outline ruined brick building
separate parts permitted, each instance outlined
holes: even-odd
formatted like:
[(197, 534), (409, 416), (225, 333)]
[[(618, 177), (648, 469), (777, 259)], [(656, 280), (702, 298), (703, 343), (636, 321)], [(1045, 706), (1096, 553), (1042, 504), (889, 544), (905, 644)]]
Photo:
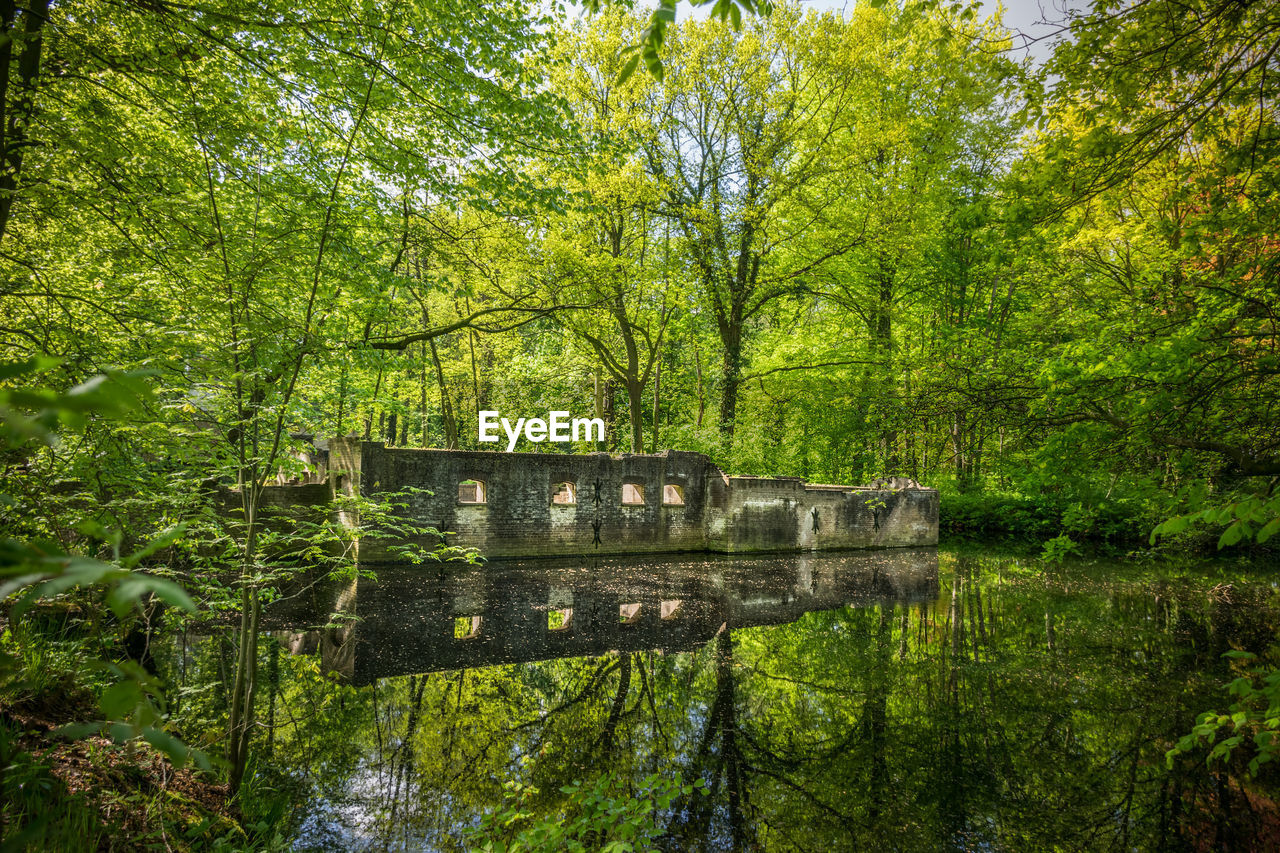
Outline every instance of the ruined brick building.
[[(317, 476), (334, 490), (368, 495), (414, 487), (428, 491), (411, 496), (408, 509), (414, 520), (453, 534), (450, 543), (478, 548), (486, 557), (513, 557), (710, 551), (724, 553), (773, 552), (922, 546), (937, 543), (939, 498), (937, 491), (904, 480), (861, 487), (810, 484), (799, 478), (726, 476), (701, 453), (670, 451), (648, 455), (510, 453), (394, 448), (352, 437), (329, 440), (317, 456)], [(361, 545), (361, 563), (387, 562), (386, 553)]]

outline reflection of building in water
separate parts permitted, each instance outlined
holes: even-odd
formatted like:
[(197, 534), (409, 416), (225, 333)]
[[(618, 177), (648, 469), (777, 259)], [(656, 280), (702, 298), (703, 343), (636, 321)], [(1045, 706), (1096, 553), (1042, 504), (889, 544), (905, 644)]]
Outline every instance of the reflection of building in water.
[[(931, 548), (887, 551), (786, 557), (669, 561), (605, 559), (584, 563), (491, 564), (485, 567), (449, 567), (435, 574), (421, 568), (380, 570), (378, 581), (360, 580), (346, 606), (356, 617), (350, 626), (287, 634), (287, 644), (294, 652), (320, 652), (326, 667), (360, 684), (395, 675), (646, 649), (678, 651), (694, 649), (711, 639), (722, 629), (789, 623), (812, 611), (926, 600), (938, 592), (937, 551)], [(305, 622), (297, 611), (282, 618), (268, 616), (266, 626)], [(325, 621), (321, 613), (310, 624)]]

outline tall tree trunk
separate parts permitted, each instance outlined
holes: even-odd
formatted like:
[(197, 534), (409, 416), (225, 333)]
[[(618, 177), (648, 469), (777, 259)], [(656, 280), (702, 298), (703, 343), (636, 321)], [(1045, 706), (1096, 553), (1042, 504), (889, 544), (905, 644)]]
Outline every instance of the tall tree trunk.
[(864, 706), (864, 722), (868, 736), (870, 755), (870, 771), (868, 785), (870, 799), (868, 814), (873, 828), (880, 818), (889, 786), (889, 773), (887, 763), (887, 698), (889, 690), (892, 622), (890, 611), (882, 604), (879, 609), (876, 637), (877, 662), (869, 694)]
[[(0, 0), (0, 94), (0, 106), (4, 111), (0, 127), (0, 243), (7, 232), (12, 210), (18, 191), (25, 151), (28, 146), (27, 132), (35, 111), (35, 91), (39, 74), (43, 42), (43, 28), (48, 17), (49, 0), (31, 0), (22, 13), (21, 33), (16, 35), (18, 6), (11, 0)], [(15, 42), (22, 44), (18, 59), (18, 75), (16, 91), (10, 102), (10, 83), (12, 47)]]
[(413, 764), (413, 741), (419, 721), (424, 690), (428, 680), (425, 675), (420, 677), (411, 676), (408, 688), (412, 697), (405, 735), (392, 757), (392, 798), (389, 824), (394, 828), (397, 824), (397, 809), (400, 798), (399, 792), (403, 785), (408, 793), (408, 776)]
[(348, 376), (348, 361), (343, 359), (340, 372), (337, 407), (334, 436), (341, 436), (343, 429), (345, 401), (346, 397)]
[[(376, 405), (383, 377), (383, 364), (380, 354), (379, 359), (379, 367), (376, 376), (373, 398), (371, 405)], [(364, 425), (364, 441), (371, 441), (373, 433), (373, 418), (372, 409), (370, 409), (365, 416)], [(381, 423), (379, 432), (381, 432)]]
[(966, 434), (967, 430), (967, 419), (965, 410), (955, 412), (952, 425), (952, 445), (954, 460), (954, 466), (959, 490), (963, 492), (968, 491), (971, 487), (970, 465), (967, 450)]
[(652, 435), (651, 452), (658, 452), (660, 437), (660, 413), (659, 409), (661, 378), (661, 359), (659, 358), (655, 365), (652, 420)]
[(696, 379), (697, 383), (698, 406), (695, 426), (701, 428), (705, 416), (706, 402), (704, 376), (702, 368), (700, 350), (695, 340), (693, 345), (694, 351)]
[(742, 368), (741, 346), (742, 340), (742, 329), (741, 310), (736, 307), (726, 323), (721, 324), (721, 337), (723, 352), (721, 371), (722, 386), (719, 413), (719, 432), (726, 445), (726, 451), (731, 450), (736, 424), (736, 409), (741, 382)]
[(626, 386), (628, 398), (631, 433), (631, 452), (639, 454), (644, 453), (643, 428), (643, 385), (633, 381), (627, 381)]
[(898, 444), (897, 422), (898, 418), (898, 399), (893, 362), (893, 337), (892, 318), (896, 273), (896, 263), (882, 255), (878, 263), (878, 288), (875, 314), (874, 345), (882, 364), (882, 398), (888, 410), (882, 409), (881, 416), (885, 421), (880, 432), (882, 448), (882, 469), (887, 476), (903, 473)]
[(276, 704), (279, 691), (279, 674), (280, 642), (273, 639), (270, 643), (270, 655), (268, 662), (269, 705), (268, 710), (267, 733), (268, 738), (267, 751), (268, 761), (274, 757), (274, 741)]
[(228, 731), (228, 761), (230, 765), (229, 786), (232, 794), (238, 791), (247, 767), (253, 729), (257, 681), (258, 633), (261, 610), (261, 601), (256, 583), (246, 583), (242, 597), (242, 619), (236, 675)]
[(420, 394), (421, 440), (420, 446), (424, 448), (429, 446), (429, 421), (427, 395), (427, 361), (426, 354), (427, 350), (426, 341), (420, 343), (420, 374), (419, 378)]
[(601, 742), (606, 756), (613, 751), (617, 727), (624, 709), (629, 692), (632, 672), (632, 652), (622, 652), (620, 663), (620, 683), (602, 734)]
[[(458, 449), (458, 428), (443, 372), (442, 366), (434, 336), (427, 341), (433, 363), (439, 391), (442, 422), (447, 449)], [(429, 315), (424, 303), (422, 312), (424, 329), (430, 329)]]
[(613, 380), (607, 377), (603, 381), (603, 399), (602, 416), (605, 423), (605, 430), (606, 450), (611, 450), (617, 447), (617, 415), (614, 397)]
[[(473, 383), (474, 408), (477, 425), (479, 421), (479, 413), (483, 407), (475, 350), (475, 345), (477, 334), (473, 328), (467, 332), (470, 356), (470, 364)], [(467, 305), (468, 313), (470, 310), (470, 304), (468, 299)]]
[(593, 371), (593, 387), (594, 409), (594, 417), (603, 420), (604, 416), (604, 383), (601, 370), (598, 365)]

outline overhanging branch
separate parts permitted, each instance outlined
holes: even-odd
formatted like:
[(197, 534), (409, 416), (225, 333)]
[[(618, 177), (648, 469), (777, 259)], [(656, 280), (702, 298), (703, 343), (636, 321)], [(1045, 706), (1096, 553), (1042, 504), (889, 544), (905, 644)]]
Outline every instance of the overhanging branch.
[[(464, 329), (474, 329), (486, 332), (505, 332), (550, 316), (560, 311), (586, 308), (591, 306), (579, 305), (565, 305), (526, 307), (508, 305), (481, 309), (452, 322), (416, 333), (371, 339), (364, 343), (349, 343), (350, 348), (366, 346), (371, 349), (401, 351), (415, 343), (432, 339)], [(511, 319), (504, 321), (500, 319), (492, 325), (479, 323), (482, 318), (496, 315), (517, 315)]]
[(871, 360), (852, 359), (835, 361), (806, 365), (798, 365), (776, 368), (743, 376), (740, 381), (746, 382), (779, 373), (785, 372), (818, 369), (825, 367), (856, 365), (884, 366), (884, 362)]

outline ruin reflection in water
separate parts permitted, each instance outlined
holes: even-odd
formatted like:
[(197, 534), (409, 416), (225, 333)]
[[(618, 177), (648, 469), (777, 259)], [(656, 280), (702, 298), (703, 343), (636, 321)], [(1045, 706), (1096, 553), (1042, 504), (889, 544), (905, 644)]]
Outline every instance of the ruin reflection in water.
[[(642, 849), (681, 851), (760, 850), (1280, 850), (1279, 776), (1244, 779), (1243, 766), (1207, 769), (1203, 752), (1169, 763), (1165, 754), (1207, 708), (1220, 707), (1240, 669), (1224, 652), (1244, 649), (1272, 668), (1280, 611), (1273, 563), (1230, 564), (1231, 584), (1223, 584), (1224, 564), (1200, 560), (1157, 564), (1103, 559), (1060, 566), (998, 550), (943, 549), (750, 558), (536, 563), (382, 571), (378, 581), (299, 590), (270, 616), (263, 644), (262, 749), (281, 773), (265, 771), (253, 781), (290, 792), (294, 805), (278, 829), (297, 851), (471, 850), (569, 824), (590, 850), (604, 836), (573, 821), (600, 819), (615, 833), (614, 809), (644, 809)], [(175, 683), (208, 684), (234, 664), (234, 645), (220, 640), (182, 648), (168, 670)], [(195, 719), (221, 713), (220, 693), (205, 690), (185, 697), (181, 713)], [(354, 627), (320, 629), (337, 607), (355, 613)], [(347, 677), (321, 673), (326, 662)]]
[[(506, 561), (479, 566), (423, 566), (378, 569), (377, 580), (359, 579), (311, 600), (310, 609), (297, 607), (269, 618), (266, 622), (293, 653), (320, 653), (324, 668), (359, 686), (390, 676), (640, 650), (689, 651), (706, 643), (724, 629), (791, 623), (810, 611), (932, 600), (938, 593), (938, 555), (934, 547), (815, 555), (728, 557), (706, 556), (657, 562), (650, 558)], [(329, 622), (327, 628), (298, 628)]]

